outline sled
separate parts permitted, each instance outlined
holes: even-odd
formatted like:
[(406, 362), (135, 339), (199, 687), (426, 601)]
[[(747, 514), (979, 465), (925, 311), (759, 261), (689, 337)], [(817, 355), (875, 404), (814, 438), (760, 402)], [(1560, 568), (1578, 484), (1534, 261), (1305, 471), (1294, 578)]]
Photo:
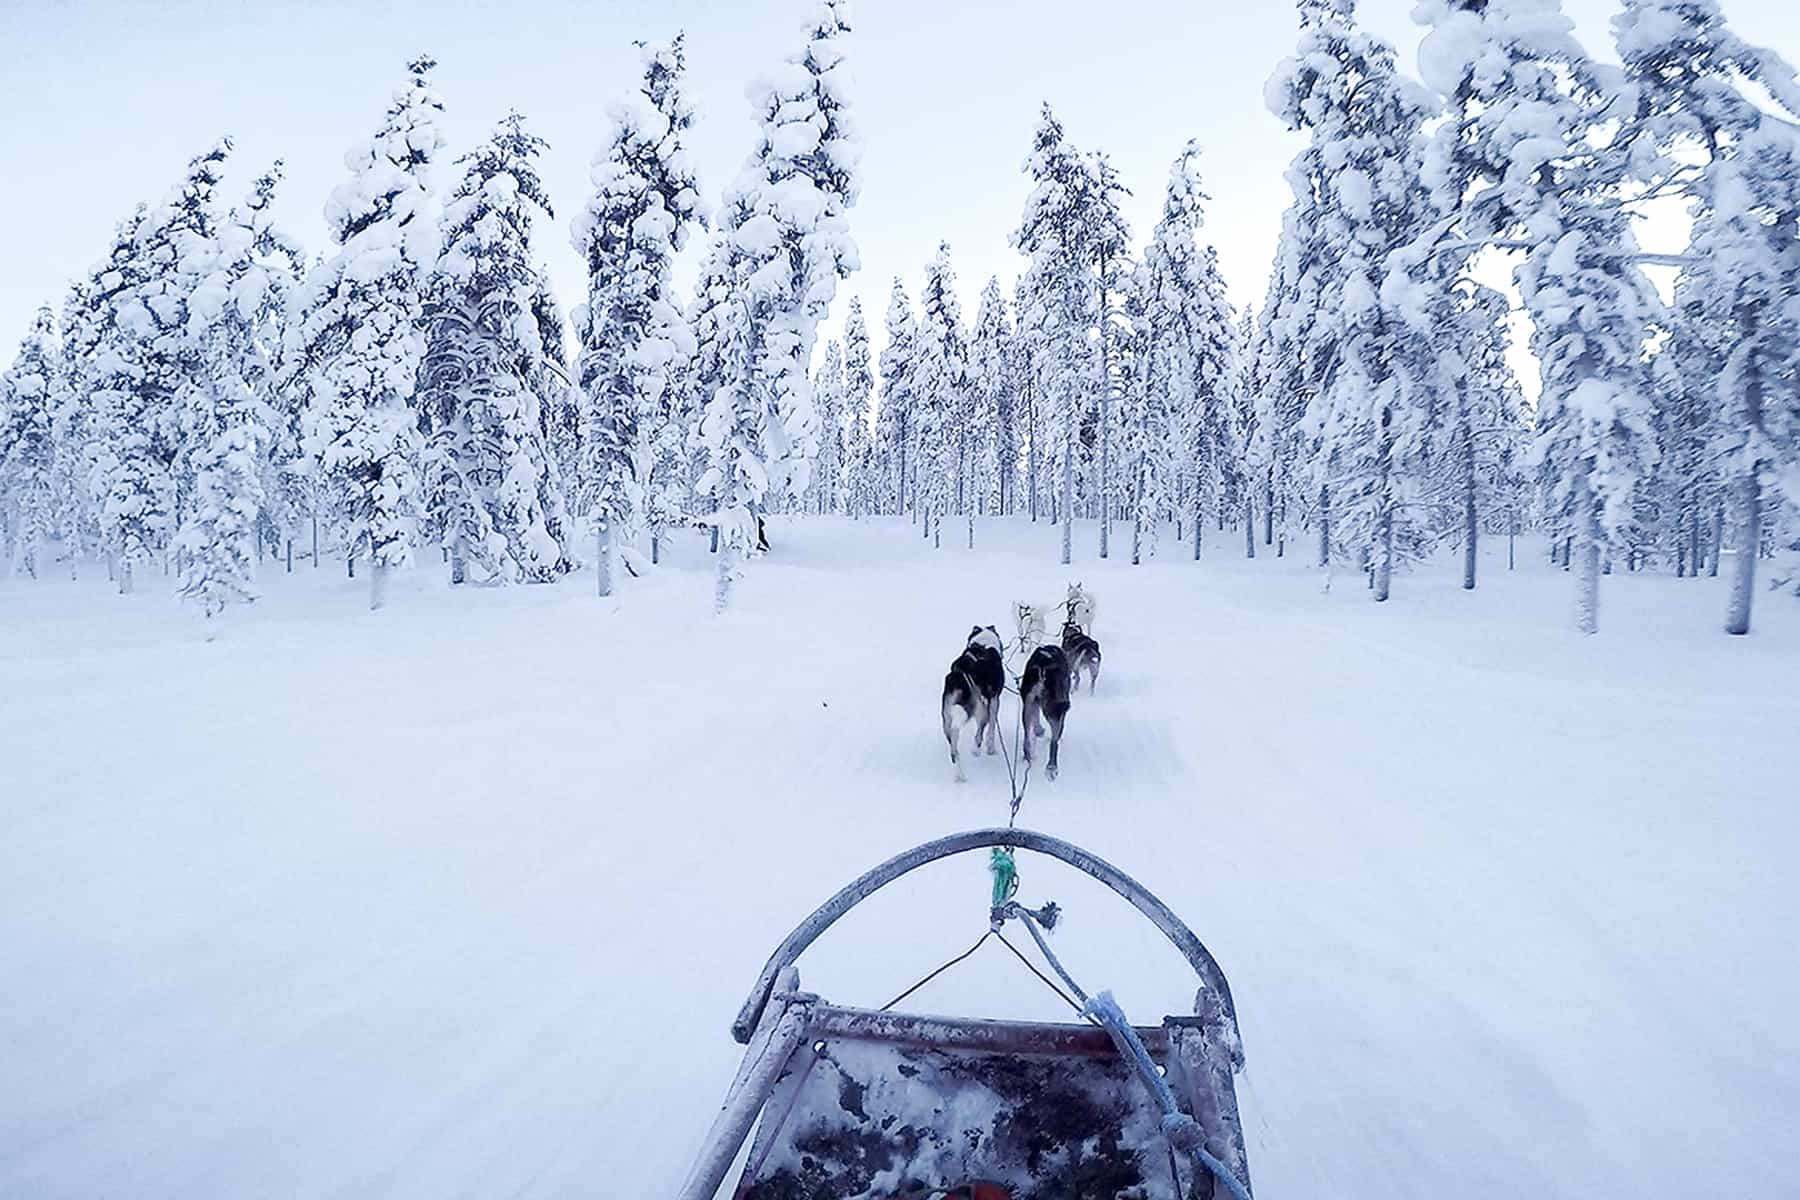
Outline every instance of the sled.
[[(1128, 875), (1070, 843), (1021, 829), (987, 829), (955, 835), (908, 850), (862, 875), (813, 913), (773, 952), (731, 1028), (745, 1055), (679, 1198), (713, 1200), (751, 1139), (731, 1200), (1213, 1200), (1249, 1195), (1247, 1164), (1233, 1080), (1244, 1063), (1229, 986), (1210, 952), (1172, 911)], [(800, 989), (796, 960), (827, 928), (876, 890), (920, 866), (952, 855), (989, 847), (1027, 850), (1061, 860), (1107, 885), (1137, 908), (1180, 950), (1201, 980), (1193, 1016), (1167, 1016), (1159, 1026), (1132, 1028), (1149, 1061), (1133, 1061), (1123, 1024), (1047, 1023), (926, 1016), (835, 1005)], [(996, 905), (992, 919), (996, 931), (1013, 905)]]

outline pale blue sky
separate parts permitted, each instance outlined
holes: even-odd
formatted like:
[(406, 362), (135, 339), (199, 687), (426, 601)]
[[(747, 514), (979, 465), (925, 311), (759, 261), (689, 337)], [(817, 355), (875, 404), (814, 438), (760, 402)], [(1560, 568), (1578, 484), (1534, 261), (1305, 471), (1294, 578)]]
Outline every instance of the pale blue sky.
[[(271, 158), (288, 162), (278, 213), (311, 251), (324, 245), (322, 204), (343, 175), (342, 154), (373, 131), (409, 57), (427, 50), (440, 60), (435, 84), (446, 102), (451, 157), (465, 151), (511, 106), (552, 144), (542, 168), (559, 216), (538, 241), (566, 307), (579, 301), (582, 279), (565, 220), (585, 199), (588, 163), (604, 135), (604, 108), (637, 82), (633, 39), (688, 31), (692, 89), (705, 109), (692, 146), (710, 202), (741, 163), (753, 139), (745, 85), (796, 44), (811, 0), (593, 0), (260, 3), (243, 0), (0, 0), (0, 355), (7, 359), (40, 301), (60, 302), (66, 283), (104, 252), (113, 224), (139, 200), (161, 198), (191, 156), (225, 133), (238, 144), (227, 193), (236, 196)], [(866, 143), (864, 195), (851, 220), (865, 266), (839, 296), (861, 296), (877, 339), (892, 276), (902, 274), (912, 295), (940, 238), (949, 240), (967, 315), (990, 273), (1010, 284), (1021, 263), (1007, 244), (1028, 187), (1020, 169), (1040, 100), (1050, 100), (1079, 146), (1107, 149), (1133, 193), (1129, 214), (1140, 245), (1155, 220), (1170, 162), (1188, 137), (1200, 139), (1211, 208), (1206, 236), (1217, 243), (1235, 302), (1259, 301), (1286, 194), (1281, 172), (1298, 144), (1262, 106), (1262, 83), (1295, 42), (1296, 16), (1286, 0), (1051, 0), (975, 3), (948, 0), (862, 0), (856, 7), (857, 116)], [(1743, 35), (1800, 57), (1800, 5), (1790, 0), (1737, 0), (1726, 8)], [(1363, 19), (1395, 42), (1410, 71), (1417, 41), (1407, 0), (1363, 0)], [(1568, 0), (1590, 49), (1606, 54), (1612, 0)]]

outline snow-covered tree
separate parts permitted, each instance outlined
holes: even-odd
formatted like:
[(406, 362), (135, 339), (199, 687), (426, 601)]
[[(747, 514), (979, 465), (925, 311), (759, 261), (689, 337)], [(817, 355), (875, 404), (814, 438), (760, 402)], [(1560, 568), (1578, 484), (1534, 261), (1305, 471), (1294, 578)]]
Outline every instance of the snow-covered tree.
[(873, 453), (870, 409), (874, 385), (866, 325), (859, 298), (852, 297), (844, 325), (844, 404), (847, 423), (845, 498), (846, 511), (853, 517), (867, 516), (878, 511), (879, 483), (873, 460)]
[(1015, 506), (1020, 444), (1020, 434), (1017, 413), (1019, 401), (1017, 374), (1018, 359), (1006, 303), (997, 279), (990, 278), (981, 293), (970, 348), (970, 391), (974, 407), (985, 425), (980, 437), (977, 476), (981, 492), (991, 511), (1004, 516)]
[(1237, 401), (1233, 458), (1236, 465), (1232, 481), (1235, 494), (1233, 507), (1241, 510), (1244, 527), (1246, 557), (1254, 559), (1256, 552), (1256, 532), (1255, 509), (1260, 475), (1257, 469), (1258, 445), (1255, 428), (1257, 407), (1254, 359), (1259, 327), (1254, 309), (1247, 304), (1240, 316), (1236, 342), (1236, 381)]
[(875, 447), (885, 511), (896, 516), (917, 509), (913, 476), (918, 456), (913, 453), (917, 439), (915, 415), (916, 322), (901, 280), (895, 278), (885, 319), (886, 343), (880, 355), (881, 396)]
[(1013, 301), (1014, 327), (1014, 374), (1019, 390), (1015, 420), (1023, 447), (1022, 475), (1026, 510), (1034, 523), (1038, 520), (1041, 500), (1052, 491), (1045, 478), (1050, 458), (1043, 443), (1048, 434), (1049, 423), (1037, 377), (1044, 355), (1043, 325), (1045, 313), (1036, 303), (1039, 297), (1034, 276), (1028, 270), (1015, 281)]
[(1084, 401), (1101, 386), (1090, 334), (1101, 323), (1100, 299), (1095, 270), (1097, 256), (1091, 226), (1094, 177), (1046, 103), (1042, 110), (1025, 170), (1034, 182), (1013, 244), (1032, 260), (1021, 286), (1020, 325), (1031, 325), (1034, 342), (1034, 386), (1043, 403), (1042, 436), (1059, 478), (1058, 517), (1062, 525), (1061, 563), (1068, 564), (1072, 557), (1072, 526), (1077, 500), (1078, 439)]
[(1123, 347), (1133, 336), (1126, 309), (1135, 269), (1130, 257), (1131, 230), (1121, 211), (1121, 199), (1128, 194), (1106, 154), (1096, 152), (1089, 162), (1091, 178), (1087, 200), (1087, 236), (1091, 244), (1098, 289), (1097, 301), (1099, 326), (1094, 342), (1098, 354), (1099, 382), (1094, 420), (1096, 444), (1089, 466), (1094, 478), (1088, 491), (1099, 517), (1099, 558), (1109, 557), (1112, 518), (1119, 505), (1118, 473), (1113, 466), (1115, 410), (1130, 370), (1129, 356)]
[(62, 554), (69, 567), (71, 579), (78, 578), (81, 560), (102, 550), (94, 489), (102, 447), (99, 442), (99, 405), (90, 385), (103, 333), (108, 323), (110, 304), (102, 297), (96, 298), (93, 280), (84, 277), (72, 285), (62, 309), (60, 374), (63, 381), (52, 412), (52, 501), (53, 521)]
[(56, 532), (55, 489), (55, 419), (64, 406), (65, 381), (54, 314), (47, 305), (39, 311), (10, 368), (0, 378), (0, 506), (6, 510), (5, 525), (11, 536), (10, 552), (14, 571), (36, 578), (45, 563), (46, 552)]
[[(1688, 260), (1677, 285), (1678, 332), (1694, 341), (1676, 351), (1686, 384), (1658, 415), (1666, 437), (1674, 436), (1689, 505), (1707, 492), (1712, 467), (1738, 521), (1733, 579), (1725, 628), (1731, 635), (1749, 632), (1756, 567), (1770, 517), (1800, 504), (1800, 149), (1800, 84), (1791, 65), (1773, 52), (1746, 43), (1729, 28), (1715, 0), (1627, 0), (1614, 22), (1617, 45), (1628, 75), (1638, 86), (1634, 128), (1651, 144), (1634, 162), (1663, 177), (1680, 170), (1679, 163), (1699, 158)], [(1774, 112), (1746, 93), (1746, 84), (1772, 100)]]
[(279, 176), (279, 167), (260, 177), (247, 200), (218, 223), (204, 272), (187, 299), (187, 334), (195, 341), (201, 372), (190, 392), (184, 429), (187, 462), (193, 473), (192, 499), (177, 535), (180, 595), (197, 603), (208, 618), (218, 614), (226, 605), (255, 599), (254, 558), (265, 501), (267, 455), (277, 411), (271, 401), (276, 373), (278, 320), (295, 269), (291, 245), (272, 226), (270, 210)]
[(1314, 160), (1309, 173), (1323, 254), (1334, 266), (1322, 286), (1311, 332), (1319, 372), (1304, 424), (1318, 443), (1310, 465), (1322, 564), (1329, 565), (1333, 544), (1354, 548), (1371, 568), (1374, 599), (1387, 600), (1393, 567), (1399, 554), (1423, 552), (1430, 528), (1414, 503), (1428, 454), (1433, 405), (1444, 384), (1432, 346), (1444, 297), (1440, 288), (1390, 286), (1390, 256), (1416, 241), (1434, 214), (1429, 193), (1419, 181), (1420, 129), (1429, 111), (1419, 89), (1399, 75), (1392, 46), (1354, 25), (1350, 0), (1309, 0), (1297, 53), (1278, 68), (1266, 91), (1270, 107), (1283, 120), (1311, 137)]
[(819, 447), (811, 486), (812, 510), (822, 514), (834, 514), (842, 510), (843, 467), (845, 452), (843, 417), (845, 380), (842, 346), (834, 340), (827, 343), (822, 365), (813, 386), (820, 426)]
[[(1451, 112), (1432, 134), (1425, 172), (1439, 209), (1453, 216), (1430, 232), (1454, 230), (1457, 241), (1476, 246), (1501, 242), (1521, 252), (1513, 275), (1532, 325), (1531, 346), (1542, 372), (1532, 457), (1552, 529), (1572, 538), (1577, 585), (1576, 624), (1585, 633), (1597, 630), (1600, 561), (1633, 520), (1635, 491), (1654, 460), (1655, 444), (1644, 367), (1645, 338), (1661, 304), (1637, 264), (1630, 214), (1620, 203), (1629, 163), (1611, 147), (1601, 125), (1616, 118), (1611, 81), (1573, 38), (1572, 25), (1555, 0), (1422, 0), (1413, 17), (1431, 27), (1419, 52), (1425, 83), (1449, 101)], [(1455, 243), (1433, 237), (1433, 251), (1455, 250)]]
[(973, 538), (973, 507), (964, 503), (963, 472), (969, 432), (966, 423), (968, 352), (947, 246), (942, 244), (927, 270), (916, 331), (913, 383), (918, 439), (919, 502), (926, 520), (926, 535), (937, 545), (941, 544), (941, 521), (952, 512), (969, 513), (969, 538)]
[(1221, 517), (1236, 467), (1239, 441), (1236, 330), (1213, 249), (1197, 245), (1205, 201), (1196, 167), (1198, 145), (1190, 141), (1172, 167), (1162, 212), (1139, 274), (1137, 383), (1140, 437), (1132, 482), (1134, 517), (1133, 562), (1155, 553), (1156, 525), (1174, 499), (1176, 462), (1186, 463), (1195, 557), (1199, 555), (1206, 518)]
[(432, 209), (430, 169), (445, 141), (439, 126), (443, 105), (428, 85), (433, 61), (424, 57), (409, 64), (410, 82), (396, 94), (373, 141), (345, 156), (351, 177), (335, 190), (324, 212), (335, 250), (311, 271), (299, 298), (300, 318), (290, 329), (290, 351), (301, 364), (308, 393), (303, 442), (333, 500), (333, 514), (352, 556), (365, 549), (370, 558), (371, 608), (383, 606), (388, 572), (411, 562), (420, 511), (421, 431), (415, 404), (417, 376), (426, 345), (421, 322), (426, 275), (438, 252), (438, 230)]
[(710, 400), (701, 428), (711, 456), (703, 490), (715, 498), (721, 537), (717, 607), (726, 608), (738, 557), (756, 542), (756, 517), (770, 488), (789, 497), (804, 493), (817, 447), (818, 424), (811, 400), (808, 372), (817, 328), (829, 309), (838, 283), (860, 265), (848, 225), (848, 211), (858, 196), (860, 146), (848, 113), (851, 80), (843, 43), (851, 28), (846, 0), (823, 0), (809, 26), (806, 46), (752, 92), (760, 123), (759, 145), (726, 196), (722, 219), (732, 249), (733, 326), (726, 341), (724, 384)]
[(210, 263), (216, 220), (213, 196), (230, 143), (223, 142), (192, 161), (180, 187), (162, 204), (146, 211), (135, 223), (129, 246), (115, 247), (114, 270), (102, 280), (112, 303), (112, 357), (103, 365), (111, 386), (102, 429), (107, 448), (103, 464), (103, 526), (108, 546), (115, 556), (121, 592), (132, 591), (136, 567), (166, 553), (191, 499), (192, 468), (183, 434), (184, 419), (201, 387), (203, 370), (197, 341), (188, 333), (188, 300)]
[(559, 471), (546, 442), (544, 409), (556, 404), (561, 384), (545, 358), (545, 332), (539, 327), (537, 305), (549, 285), (530, 252), (530, 230), (536, 214), (553, 215), (534, 163), (545, 143), (525, 131), (523, 118), (514, 112), (502, 121), (483, 144), (465, 158), (467, 170), (443, 207), (441, 251), (425, 290), (426, 349), (420, 371), (418, 405), (427, 434), (424, 493), (429, 527), (450, 557), (452, 583), (464, 583), (470, 565), (495, 582), (552, 580), (573, 567), (572, 539)]
[(671, 43), (643, 45), (644, 78), (639, 95), (612, 110), (613, 133), (592, 168), (596, 192), (574, 225), (574, 244), (587, 263), (590, 297), (575, 319), (581, 344), (580, 377), (586, 400), (584, 483), (589, 490), (585, 507), (597, 530), (597, 588), (602, 596), (612, 593), (612, 561), (622, 534), (631, 532), (654, 496), (653, 540), (675, 522), (674, 499), (681, 488), (684, 431), (671, 381), (683, 360), (694, 352), (694, 339), (673, 298), (671, 267), (694, 225), (702, 222), (697, 187), (684, 142), (694, 111), (681, 90), (685, 59), (680, 36)]
[(1466, 282), (1457, 287), (1443, 342), (1449, 347), (1445, 372), (1452, 382), (1440, 425), (1434, 430), (1435, 456), (1445, 474), (1443, 492), (1460, 518), (1460, 534), (1464, 555), (1463, 588), (1473, 589), (1477, 583), (1478, 545), (1481, 531), (1492, 524), (1484, 515), (1501, 512), (1509, 535), (1517, 529), (1523, 498), (1523, 465), (1528, 429), (1524, 398), (1508, 362), (1508, 302), (1502, 294), (1490, 287)]
[(132, 591), (132, 565), (148, 556), (153, 540), (173, 514), (173, 485), (151, 447), (149, 398), (137, 385), (142, 372), (141, 349), (135, 326), (125, 321), (126, 302), (142, 281), (143, 265), (136, 252), (139, 231), (149, 219), (149, 208), (141, 205), (117, 227), (108, 255), (78, 284), (68, 306), (67, 343), (71, 349), (69, 376), (74, 406), (87, 409), (90, 459), (84, 487), (96, 545), (105, 553), (121, 593)]

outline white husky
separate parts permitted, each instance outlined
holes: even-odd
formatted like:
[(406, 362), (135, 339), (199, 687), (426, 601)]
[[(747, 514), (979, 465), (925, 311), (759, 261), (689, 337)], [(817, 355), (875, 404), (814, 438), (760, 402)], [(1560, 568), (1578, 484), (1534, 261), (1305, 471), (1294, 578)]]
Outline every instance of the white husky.
[(1084, 634), (1092, 635), (1097, 602), (1093, 596), (1085, 591), (1080, 582), (1070, 582), (1067, 597), (1064, 605), (1066, 613), (1066, 623), (1077, 625)]
[(1026, 659), (1034, 649), (1046, 641), (1048, 622), (1047, 615), (1051, 605), (1035, 605), (1016, 601), (1013, 607), (1018, 637), (1017, 653)]

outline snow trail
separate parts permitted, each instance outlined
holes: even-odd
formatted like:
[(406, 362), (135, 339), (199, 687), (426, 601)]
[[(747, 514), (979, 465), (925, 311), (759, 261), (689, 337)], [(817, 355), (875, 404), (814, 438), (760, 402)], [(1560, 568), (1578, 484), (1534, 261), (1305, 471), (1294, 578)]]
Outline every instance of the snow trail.
[[(774, 556), (751, 564), (730, 614), (715, 619), (705, 547), (677, 540), (663, 569), (598, 602), (587, 579), (540, 588), (447, 591), (431, 573), (397, 573), (389, 608), (371, 617), (358, 585), (329, 570), (264, 577), (265, 599), (206, 630), (169, 600), (58, 580), (0, 584), (0, 739), (6, 831), (0, 856), (0, 1196), (666, 1196), (683, 1175), (739, 1057), (726, 1028), (768, 952), (817, 902), (877, 860), (942, 833), (1006, 821), (1002, 759), (970, 756), (968, 784), (953, 784), (937, 719), (937, 687), (973, 623), (1009, 630), (1010, 602), (1060, 598), (1073, 577), (1096, 595), (1106, 664), (1097, 697), (1077, 696), (1055, 784), (1034, 773), (1019, 822), (1090, 847), (1159, 893), (1205, 940), (1233, 982), (1249, 1061), (1242, 1092), (1258, 1196), (1779, 1195), (1792, 1181), (1782, 1148), (1800, 1111), (1800, 969), (1784, 951), (1800, 911), (1785, 852), (1799, 835), (1800, 613), (1774, 602), (1748, 642), (1712, 633), (1720, 582), (1613, 576), (1607, 631), (1595, 640), (1564, 632), (1565, 579), (1527, 553), (1510, 576), (1499, 545), (1478, 593), (1463, 595), (1454, 563), (1421, 570), (1379, 608), (1347, 577), (1327, 596), (1294, 560), (1054, 564), (1057, 527), (985, 522), (974, 551), (932, 551), (906, 521), (773, 520)], [(806, 986), (843, 1003), (879, 1004), (972, 941), (986, 922), (986, 863), (970, 855), (920, 871), (859, 907), (801, 961)], [(1122, 901), (1063, 867), (1025, 855), (1021, 899), (1065, 905), (1057, 952), (1088, 989), (1110, 988), (1140, 1024), (1188, 1007), (1194, 988), (1178, 955)], [(917, 1010), (1062, 1019), (1065, 1009), (1001, 950), (984, 951), (907, 1002)]]

